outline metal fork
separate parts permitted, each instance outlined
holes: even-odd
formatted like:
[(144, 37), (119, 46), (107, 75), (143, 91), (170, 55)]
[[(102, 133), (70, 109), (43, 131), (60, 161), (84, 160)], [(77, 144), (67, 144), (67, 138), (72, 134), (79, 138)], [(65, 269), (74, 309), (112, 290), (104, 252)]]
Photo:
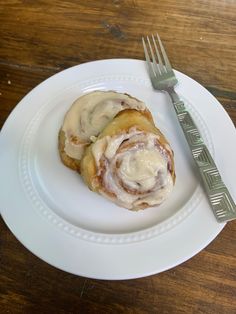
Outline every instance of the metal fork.
[(214, 214), (218, 222), (224, 222), (236, 219), (236, 206), (220, 175), (216, 165), (195, 124), (190, 114), (186, 108), (183, 101), (179, 97), (174, 88), (178, 81), (172, 68), (162, 43), (158, 34), (155, 36), (152, 35), (151, 41), (148, 36), (142, 39), (146, 61), (151, 81), (154, 89), (164, 91), (168, 93), (171, 99), (177, 115), (178, 120), (182, 129), (191, 151), (193, 157), (200, 172), (207, 196)]

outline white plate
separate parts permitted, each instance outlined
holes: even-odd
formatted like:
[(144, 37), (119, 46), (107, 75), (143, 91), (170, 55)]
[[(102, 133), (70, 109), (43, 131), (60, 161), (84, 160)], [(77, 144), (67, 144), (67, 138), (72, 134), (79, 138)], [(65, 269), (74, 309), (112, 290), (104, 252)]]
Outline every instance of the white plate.
[[(42, 83), (33, 90), (18, 104), (3, 127), (0, 138), (0, 150), (1, 183), (0, 196), (2, 217), (15, 236), (32, 252), (48, 263), (68, 272), (92, 278), (109, 279), (124, 279), (141, 277), (160, 272), (180, 264), (198, 252), (214, 239), (224, 226), (216, 222), (200, 184), (198, 173), (194, 165), (169, 99), (165, 94), (152, 90), (144, 62), (136, 60), (116, 59), (92, 62), (73, 67), (57, 74)], [(83, 183), (78, 174), (65, 167), (60, 161), (57, 149), (57, 135), (65, 113), (73, 101), (81, 95), (92, 90), (114, 90), (128, 93), (144, 101), (152, 112), (157, 125), (168, 138), (175, 154), (177, 181), (171, 197), (161, 206), (137, 212), (133, 212), (118, 207), (97, 194), (91, 192)], [(195, 120), (218, 166), (224, 180), (233, 196), (236, 197), (236, 188), (234, 182), (236, 175), (234, 165), (236, 160), (235, 129), (230, 119), (220, 104), (209, 92), (196, 82), (185, 75), (175, 71), (180, 83), (176, 90), (185, 101)]]

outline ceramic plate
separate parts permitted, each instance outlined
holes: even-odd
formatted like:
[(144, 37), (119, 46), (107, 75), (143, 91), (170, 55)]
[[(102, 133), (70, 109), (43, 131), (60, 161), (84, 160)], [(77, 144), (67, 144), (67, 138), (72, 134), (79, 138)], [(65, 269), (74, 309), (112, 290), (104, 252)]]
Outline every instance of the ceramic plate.
[[(201, 185), (199, 176), (192, 159), (170, 101), (167, 95), (153, 90), (143, 61), (122, 59), (115, 59), (92, 62), (70, 68), (51, 77), (32, 90), (16, 107), (9, 117), (1, 131), (0, 142), (0, 158), (1, 178), (0, 201), (2, 217), (15, 236), (33, 253), (50, 264), (67, 272), (92, 278), (107, 279), (124, 279), (141, 277), (161, 272), (182, 263), (200, 251), (214, 239), (225, 225), (216, 222)], [(57, 136), (65, 114), (74, 100), (80, 96), (94, 90), (114, 90), (120, 92), (126, 92), (145, 102), (154, 117), (156, 124), (167, 137), (175, 153), (176, 171), (176, 184), (173, 192), (167, 201), (160, 206), (136, 212), (132, 212), (117, 206), (100, 196), (92, 192), (86, 187), (77, 173), (65, 167), (60, 160), (57, 148)], [(236, 142), (235, 129), (230, 119), (218, 101), (202, 86), (187, 76), (175, 71), (180, 83), (176, 89), (185, 102), (218, 166), (224, 180), (235, 199), (236, 193), (235, 181), (236, 169), (231, 167), (236, 161), (236, 147), (231, 144)]]

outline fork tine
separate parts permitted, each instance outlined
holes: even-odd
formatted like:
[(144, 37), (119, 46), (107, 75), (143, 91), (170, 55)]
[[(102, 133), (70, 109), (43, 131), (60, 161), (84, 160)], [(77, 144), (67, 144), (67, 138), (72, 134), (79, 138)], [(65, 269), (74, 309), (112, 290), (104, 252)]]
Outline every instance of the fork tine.
[(173, 71), (172, 68), (172, 67), (170, 63), (166, 53), (163, 45), (162, 44), (161, 40), (157, 32), (156, 36), (157, 35), (158, 40), (161, 50), (163, 58), (165, 63), (165, 68), (166, 66), (167, 71)]
[(143, 37), (142, 36), (142, 41), (144, 50), (145, 58), (146, 58), (146, 62), (148, 66), (149, 73), (151, 77), (152, 80), (153, 78), (154, 80), (155, 76), (152, 66), (149, 55), (147, 49), (145, 41)]
[(152, 33), (152, 38), (155, 50), (158, 60), (159, 65), (159, 69), (160, 73), (163, 73), (165, 71), (163, 65), (161, 57), (159, 51), (157, 47), (155, 38), (153, 34)]
[(149, 47), (149, 49), (151, 53), (153, 65), (153, 69), (157, 77), (158, 74), (159, 76), (160, 70), (158, 67), (156, 60), (151, 44), (148, 36), (147, 35), (147, 40)]

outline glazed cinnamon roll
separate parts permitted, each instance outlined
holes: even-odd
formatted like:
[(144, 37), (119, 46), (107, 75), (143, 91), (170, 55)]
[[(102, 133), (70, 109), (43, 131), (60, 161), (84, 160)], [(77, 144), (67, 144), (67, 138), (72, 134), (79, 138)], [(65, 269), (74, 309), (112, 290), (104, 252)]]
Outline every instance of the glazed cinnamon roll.
[(151, 119), (151, 114), (148, 110), (143, 102), (127, 94), (124, 94), (111, 91), (97, 91), (89, 93), (76, 100), (68, 111), (65, 116), (64, 121), (59, 133), (59, 150), (60, 156), (64, 164), (70, 168), (79, 171), (80, 165), (80, 161), (83, 155), (85, 148), (93, 141), (94, 141), (99, 134), (110, 121), (121, 111), (129, 108), (141, 111)]
[(175, 175), (173, 153), (168, 142), (159, 129), (155, 127), (152, 120), (144, 114), (135, 110), (124, 110), (117, 115), (104, 129), (95, 141), (86, 149), (81, 162), (81, 174), (85, 182), (91, 190), (96, 192), (106, 197), (118, 205), (133, 210), (137, 210), (161, 204), (168, 196), (172, 190), (175, 180)]

